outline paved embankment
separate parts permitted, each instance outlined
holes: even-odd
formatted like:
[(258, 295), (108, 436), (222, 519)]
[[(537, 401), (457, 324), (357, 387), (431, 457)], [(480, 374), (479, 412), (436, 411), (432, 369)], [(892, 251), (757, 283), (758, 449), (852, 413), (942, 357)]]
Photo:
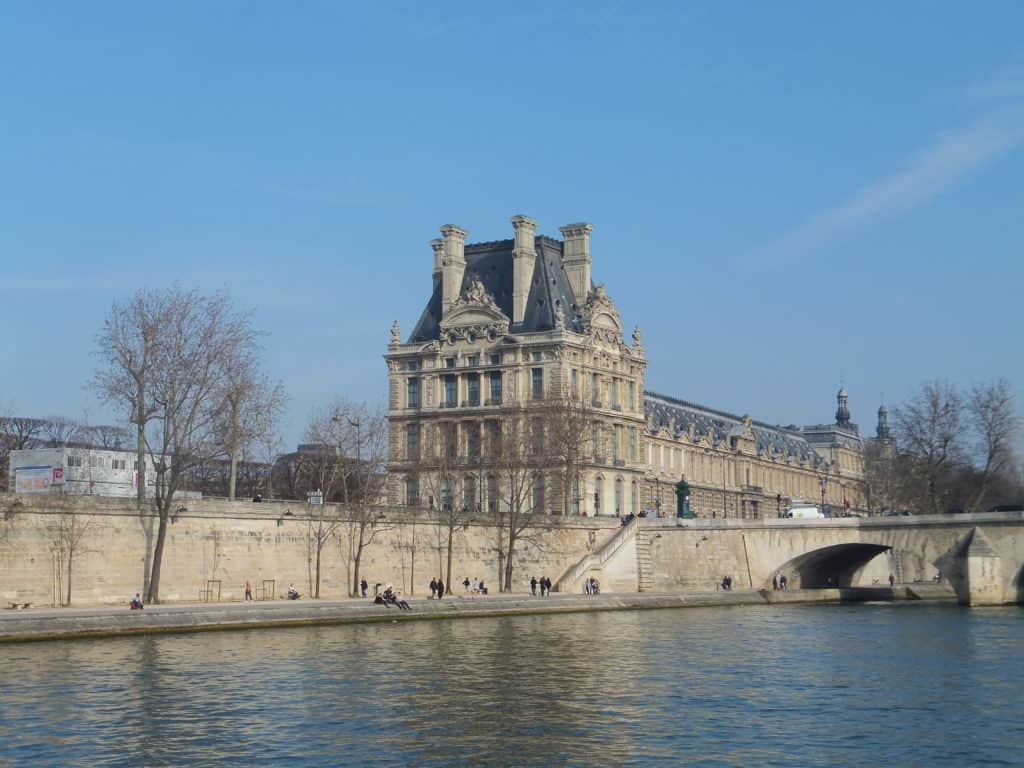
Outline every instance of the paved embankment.
[(934, 585), (915, 585), (891, 590), (877, 588), (809, 590), (782, 592), (751, 590), (681, 593), (623, 593), (594, 596), (555, 594), (544, 598), (518, 594), (473, 597), (455, 596), (443, 600), (411, 599), (409, 612), (374, 604), (371, 600), (313, 600), (204, 604), (181, 604), (150, 606), (139, 612), (122, 607), (7, 610), (0, 612), (0, 643), (155, 633), (206, 631), (329, 624), (442, 619), (511, 615), (720, 606), (817, 603), (877, 600), (954, 600), (951, 589)]

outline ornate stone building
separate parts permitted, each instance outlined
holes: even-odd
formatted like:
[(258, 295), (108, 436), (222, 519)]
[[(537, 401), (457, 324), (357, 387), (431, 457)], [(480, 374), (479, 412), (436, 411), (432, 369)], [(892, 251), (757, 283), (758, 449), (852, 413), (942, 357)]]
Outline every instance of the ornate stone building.
[[(386, 356), (389, 373), (390, 501), (397, 504), (452, 505), (467, 509), (492, 508), (503, 494), (499, 474), (488, 470), (488, 451), (499, 442), (501, 424), (519, 413), (533, 414), (537, 456), (558, 456), (559, 470), (540, 461), (533, 472), (532, 507), (557, 514), (677, 513), (677, 485), (682, 478), (689, 485), (690, 507), (697, 515), (773, 516), (794, 498), (824, 499), (833, 506), (859, 508), (863, 494), (863, 467), (858, 429), (850, 420), (845, 390), (840, 391), (835, 423), (802, 428), (773, 426), (643, 390), (647, 362), (638, 327), (626, 341), (618, 309), (603, 286), (591, 278), (590, 223), (562, 226), (562, 241), (536, 234), (536, 221), (515, 215), (513, 239), (467, 245), (467, 232), (452, 224), (441, 227), (442, 238), (433, 240), (432, 295), (412, 332), (404, 342), (396, 321)], [(571, 412), (576, 448), (551, 448), (558, 426), (548, 421), (553, 407)], [(434, 481), (444, 465), (444, 481)]]

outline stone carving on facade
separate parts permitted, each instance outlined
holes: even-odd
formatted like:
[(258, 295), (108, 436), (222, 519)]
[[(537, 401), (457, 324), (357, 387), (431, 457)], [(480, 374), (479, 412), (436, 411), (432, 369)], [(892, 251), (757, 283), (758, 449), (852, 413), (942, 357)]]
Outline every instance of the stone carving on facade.
[(642, 348), (642, 339), (641, 330), (638, 324), (634, 329), (632, 334), (633, 346), (637, 348)]
[(450, 344), (462, 340), (471, 342), (484, 339), (494, 341), (508, 332), (510, 322), (508, 317), (504, 315), (477, 275), (472, 275), (459, 297), (452, 304), (445, 318), (440, 324), (440, 334), (442, 342)]
[(390, 342), (392, 345), (401, 343), (399, 322), (395, 320), (391, 328), (391, 338)]
[(623, 345), (621, 320), (617, 308), (606, 292), (603, 283), (599, 283), (590, 293), (581, 313), (584, 331), (598, 340), (617, 345)]
[(554, 305), (554, 328), (557, 330), (565, 330), (565, 314), (561, 306), (560, 301), (556, 301)]

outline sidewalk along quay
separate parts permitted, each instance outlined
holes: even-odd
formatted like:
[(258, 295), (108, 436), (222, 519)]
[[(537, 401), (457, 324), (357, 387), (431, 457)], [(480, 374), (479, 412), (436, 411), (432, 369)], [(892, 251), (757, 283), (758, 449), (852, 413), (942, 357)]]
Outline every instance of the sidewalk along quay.
[(955, 601), (953, 590), (941, 585), (916, 584), (886, 588), (865, 588), (780, 591), (747, 590), (670, 593), (612, 593), (589, 596), (557, 593), (541, 598), (519, 593), (483, 596), (453, 596), (442, 599), (408, 598), (412, 610), (402, 612), (395, 607), (377, 604), (371, 599), (317, 600), (149, 605), (143, 610), (116, 607), (0, 610), (0, 643), (115, 636), (337, 624), (433, 620), (514, 615), (776, 604), (783, 605), (878, 601), (927, 600)]

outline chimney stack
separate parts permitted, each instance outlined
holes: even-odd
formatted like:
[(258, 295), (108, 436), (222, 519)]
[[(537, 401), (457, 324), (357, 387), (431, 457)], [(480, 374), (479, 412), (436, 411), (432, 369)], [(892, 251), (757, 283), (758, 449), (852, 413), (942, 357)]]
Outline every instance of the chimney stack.
[(442, 272), (444, 241), (438, 237), (430, 241), (430, 245), (433, 251), (434, 257), (434, 261), (432, 275), (435, 281), (441, 276)]
[(573, 291), (577, 305), (581, 306), (586, 302), (591, 286), (590, 234), (593, 230), (593, 224), (583, 222), (567, 225), (560, 228), (563, 238), (563, 267)]
[(435, 259), (441, 254), (442, 290), (442, 314), (446, 316), (452, 303), (458, 299), (460, 292), (466, 265), (465, 256), (465, 238), (469, 235), (466, 231), (453, 224), (447, 224), (440, 228), (443, 238), (443, 253), (435, 246)]
[(536, 254), (535, 241), (537, 222), (525, 215), (515, 215), (511, 219), (515, 232), (513, 259), (513, 315), (511, 319), (512, 323), (521, 323), (524, 319), (526, 306), (528, 299), (535, 266)]

